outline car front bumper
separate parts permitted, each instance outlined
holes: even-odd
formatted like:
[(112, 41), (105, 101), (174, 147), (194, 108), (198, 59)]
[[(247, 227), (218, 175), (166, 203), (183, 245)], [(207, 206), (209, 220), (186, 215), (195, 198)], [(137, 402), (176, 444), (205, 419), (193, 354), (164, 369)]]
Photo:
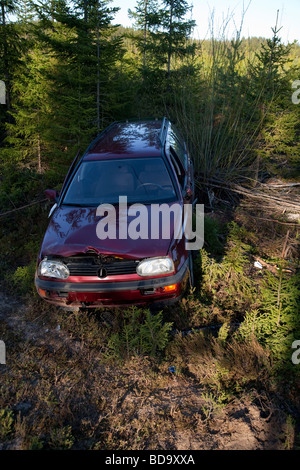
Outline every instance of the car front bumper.
[(36, 289), (40, 296), (45, 300), (56, 305), (64, 307), (95, 307), (108, 306), (115, 307), (125, 305), (143, 305), (145, 306), (150, 304), (165, 305), (179, 300), (186, 289), (189, 277), (189, 266), (187, 260), (176, 274), (166, 276), (153, 278), (142, 278), (134, 280), (130, 280), (98, 281), (86, 278), (84, 282), (69, 282), (53, 280), (48, 278), (39, 278), (36, 273), (35, 281)]

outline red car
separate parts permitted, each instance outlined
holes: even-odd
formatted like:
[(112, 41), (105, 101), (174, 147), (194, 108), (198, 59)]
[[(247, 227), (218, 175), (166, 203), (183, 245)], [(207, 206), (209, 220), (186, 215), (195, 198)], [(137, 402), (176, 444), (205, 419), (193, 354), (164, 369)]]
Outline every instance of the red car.
[[(165, 118), (161, 120), (145, 120), (113, 123), (92, 142), (81, 158), (77, 157), (70, 168), (59, 195), (55, 190), (46, 190), (47, 197), (55, 203), (49, 214), (50, 220), (39, 253), (35, 281), (37, 291), (43, 299), (56, 305), (70, 308), (133, 305), (153, 305), (160, 306), (179, 300), (193, 280), (191, 252), (186, 248), (185, 236), (175, 237), (175, 220), (170, 222), (169, 235), (163, 235), (157, 223), (151, 217), (151, 209), (181, 207), (194, 201), (193, 165), (184, 142), (171, 122)], [(121, 213), (120, 200), (127, 203), (128, 213)], [(143, 219), (137, 217), (139, 205), (142, 205)], [(110, 210), (113, 216), (108, 217)]]

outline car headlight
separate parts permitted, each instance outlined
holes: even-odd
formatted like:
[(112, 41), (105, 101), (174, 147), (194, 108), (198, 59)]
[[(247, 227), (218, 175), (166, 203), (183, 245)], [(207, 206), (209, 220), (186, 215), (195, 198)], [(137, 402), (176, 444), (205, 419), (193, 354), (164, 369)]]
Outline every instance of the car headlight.
[(146, 259), (140, 262), (137, 267), (137, 273), (141, 276), (152, 276), (172, 273), (174, 270), (174, 264), (171, 258), (167, 257), (162, 257), (160, 258), (152, 258)]
[(70, 274), (69, 270), (66, 265), (59, 261), (53, 260), (49, 260), (46, 259), (42, 260), (39, 266), (38, 271), (39, 275), (47, 277), (51, 277), (59, 279), (66, 279), (68, 278)]

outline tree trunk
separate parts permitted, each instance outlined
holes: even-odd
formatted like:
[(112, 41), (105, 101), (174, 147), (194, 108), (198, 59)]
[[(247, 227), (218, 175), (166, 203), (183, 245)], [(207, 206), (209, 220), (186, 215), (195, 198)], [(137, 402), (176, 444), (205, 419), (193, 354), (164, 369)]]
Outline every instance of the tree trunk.
[(172, 52), (171, 49), (172, 49), (173, 33), (173, 2), (172, 0), (170, 7), (170, 15), (169, 32), (169, 36), (168, 43), (169, 41), (168, 48), (168, 53), (167, 70), (167, 74), (169, 77), (170, 73), (170, 68)]
[(148, 0), (145, 0), (145, 4), (144, 17), (145, 18), (144, 23), (144, 37), (143, 54), (143, 68), (145, 68), (146, 64), (146, 49), (147, 31), (147, 22), (148, 4)]
[(85, 0), (84, 3), (84, 20), (87, 24), (88, 20), (88, 11), (87, 4), (88, 4), (87, 0)]
[(41, 156), (41, 147), (40, 134), (38, 131), (37, 151), (38, 157), (38, 173), (42, 173), (42, 169)]
[[(2, 27), (3, 25), (3, 50), (4, 56), (3, 58), (5, 70), (5, 77), (6, 97), (6, 101), (7, 109), (9, 110), (11, 109), (10, 100), (10, 76), (9, 71), (8, 56), (8, 52), (6, 23), (5, 8), (4, 1), (1, 1)], [(8, 121), (11, 122), (11, 118), (9, 113), (8, 117)]]
[[(99, 133), (100, 127), (100, 44), (99, 23), (99, 9), (97, 12), (97, 104), (96, 102), (97, 108), (97, 129)], [(98, 8), (98, 3), (97, 6)]]

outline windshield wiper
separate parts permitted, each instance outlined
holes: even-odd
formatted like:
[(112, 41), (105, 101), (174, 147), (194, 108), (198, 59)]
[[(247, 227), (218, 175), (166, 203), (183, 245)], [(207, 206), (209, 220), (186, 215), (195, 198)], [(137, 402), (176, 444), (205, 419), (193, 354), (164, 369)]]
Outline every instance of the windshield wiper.
[(96, 207), (99, 205), (87, 204), (89, 203), (84, 204), (80, 203), (63, 203), (60, 205), (64, 206), (81, 207), (88, 207), (93, 206), (91, 207)]

